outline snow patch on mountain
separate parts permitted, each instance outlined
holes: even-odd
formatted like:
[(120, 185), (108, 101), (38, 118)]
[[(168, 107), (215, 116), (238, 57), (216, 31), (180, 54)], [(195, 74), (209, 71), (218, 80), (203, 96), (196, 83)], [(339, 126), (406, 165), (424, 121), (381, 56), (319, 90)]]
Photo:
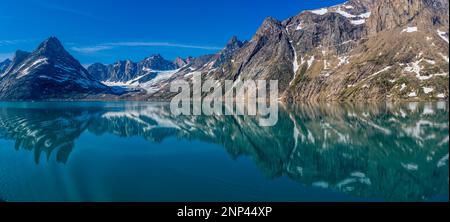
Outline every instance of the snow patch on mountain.
[(347, 18), (354, 18), (358, 16), (354, 15), (353, 15), (345, 11), (341, 10), (341, 6), (340, 8), (339, 6), (335, 12), (342, 15), (343, 16)]
[(48, 58), (41, 58), (26, 66), (20, 68), (24, 68), (16, 78), (19, 79), (29, 74), (30, 70), (31, 70), (40, 66), (48, 63)]
[(409, 26), (401, 31), (403, 32), (401, 33), (405, 32), (410, 33), (417, 32), (418, 30), (418, 28), (416, 27), (409, 27)]
[(314, 62), (315, 58), (313, 55), (307, 62), (308, 66), (308, 69), (311, 67)]
[(429, 87), (423, 87), (423, 90), (425, 94), (428, 94), (434, 91), (434, 89)]
[(297, 53), (294, 46), (293, 47), (292, 41), (290, 41), (290, 45), (292, 49), (294, 54), (293, 67), (294, 74), (293, 78), (290, 83), (289, 85), (292, 85), (297, 75), (297, 72), (299, 68), (298, 58)]
[(443, 61), (447, 61), (445, 62), (449, 63), (449, 57), (441, 53), (438, 54), (445, 60)]
[(324, 14), (328, 13), (328, 9), (327, 8), (323, 8), (321, 9), (313, 10), (309, 11), (314, 14), (321, 15), (326, 15)]
[(437, 32), (439, 36), (440, 37), (445, 41), (448, 43), (449, 43), (449, 39), (446, 35), (448, 34), (446, 32), (440, 31), (438, 28)]
[(356, 25), (360, 25), (365, 24), (366, 20), (364, 19), (361, 19), (357, 20), (353, 20), (349, 21), (352, 23), (350, 24)]
[(445, 98), (445, 94), (441, 93), (437, 95), (437, 98)]
[(148, 69), (149, 73), (156, 73), (156, 76), (152, 79), (146, 82), (140, 82), (138, 81), (146, 76), (147, 75), (143, 75), (136, 78), (132, 80), (125, 82), (119, 82), (103, 81), (102, 83), (108, 86), (114, 86), (130, 88), (131, 89), (135, 89), (140, 88), (145, 90), (150, 94), (154, 93), (160, 89), (162, 85), (160, 84), (164, 81), (169, 79), (176, 73), (181, 69), (162, 71), (152, 70)]

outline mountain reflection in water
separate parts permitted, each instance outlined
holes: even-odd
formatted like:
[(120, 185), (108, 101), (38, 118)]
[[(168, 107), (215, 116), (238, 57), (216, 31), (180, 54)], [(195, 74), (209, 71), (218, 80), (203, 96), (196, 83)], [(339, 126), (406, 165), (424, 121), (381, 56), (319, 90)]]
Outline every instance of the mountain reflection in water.
[[(79, 148), (77, 142), (84, 133), (90, 133), (99, 138), (103, 135), (113, 135), (124, 139), (134, 137), (144, 138), (149, 143), (158, 144), (171, 137), (184, 142), (179, 144), (187, 151), (192, 147), (189, 141), (200, 141), (219, 145), (225, 149), (234, 160), (241, 156), (250, 157), (256, 166), (271, 180), (285, 176), (291, 180), (307, 187), (315, 187), (347, 194), (354, 197), (371, 198), (390, 201), (421, 201), (441, 197), (448, 200), (448, 160), (449, 130), (448, 105), (445, 101), (434, 103), (410, 103), (377, 105), (325, 104), (305, 104), (295, 107), (281, 106), (277, 125), (273, 127), (259, 127), (257, 117), (248, 116), (173, 116), (167, 104), (161, 103), (0, 103), (0, 151), (6, 149), (27, 150), (33, 153), (35, 165), (40, 166), (44, 160), (66, 164), (71, 161), (70, 154)], [(7, 148), (1, 141), (12, 141), (15, 147)], [(0, 185), (0, 199), (4, 195)], [(3, 181), (0, 175), (0, 184), (12, 181)]]

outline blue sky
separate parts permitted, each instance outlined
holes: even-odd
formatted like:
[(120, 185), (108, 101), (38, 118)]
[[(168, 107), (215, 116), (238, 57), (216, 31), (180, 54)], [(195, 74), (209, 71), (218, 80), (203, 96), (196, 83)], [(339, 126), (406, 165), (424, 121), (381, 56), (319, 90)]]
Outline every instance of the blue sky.
[(83, 64), (90, 64), (95, 62), (110, 63), (119, 60), (130, 59), (138, 61), (149, 55), (159, 53), (170, 60), (178, 56), (195, 56), (213, 53), (222, 48), (231, 36), (235, 35), (242, 40), (247, 40), (251, 38), (265, 17), (270, 16), (283, 20), (304, 10), (318, 8), (341, 3), (345, 0), (325, 0), (321, 1), (303, 0), (197, 0), (190, 1), (174, 0), (129, 0), (125, 1), (113, 0), (20, 0), (0, 0), (0, 60), (7, 58), (17, 49), (31, 51), (42, 41), (50, 36), (56, 36), (62, 41), (67, 50), (71, 53)]

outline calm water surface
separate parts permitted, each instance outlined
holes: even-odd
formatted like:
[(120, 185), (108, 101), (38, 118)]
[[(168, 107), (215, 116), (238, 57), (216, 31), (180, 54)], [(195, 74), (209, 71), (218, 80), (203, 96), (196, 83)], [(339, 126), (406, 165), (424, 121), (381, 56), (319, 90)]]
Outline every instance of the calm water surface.
[(259, 127), (257, 118), (246, 116), (172, 116), (167, 104), (159, 103), (0, 103), (0, 200), (11, 201), (297, 201), (448, 201), (449, 193), (449, 115), (447, 102), (431, 103), (413, 103), (370, 105), (331, 104), (319, 105), (306, 104), (294, 107), (280, 107), (279, 122), (275, 127)]

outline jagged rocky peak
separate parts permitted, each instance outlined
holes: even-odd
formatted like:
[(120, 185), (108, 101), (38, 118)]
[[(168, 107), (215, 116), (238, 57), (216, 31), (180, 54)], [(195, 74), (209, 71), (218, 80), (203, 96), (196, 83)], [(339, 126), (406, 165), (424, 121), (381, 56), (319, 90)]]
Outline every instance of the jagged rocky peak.
[(261, 36), (269, 34), (276, 34), (283, 31), (283, 26), (280, 21), (272, 17), (267, 17), (263, 22), (256, 34), (256, 36)]
[(179, 57), (178, 57), (172, 62), (178, 67), (176, 68), (180, 68), (186, 66), (188, 64), (183, 58)]
[(191, 63), (194, 58), (192, 56), (188, 56), (186, 59), (187, 64), (188, 63)]
[(145, 59), (148, 60), (163, 60), (164, 59), (162, 55), (160, 54), (156, 54), (152, 55)]
[(13, 64), (16, 64), (22, 62), (25, 58), (31, 54), (32, 53), (20, 50), (17, 50), (15, 53), (13, 60)]
[(62, 53), (66, 53), (66, 51), (63, 46), (61, 42), (55, 37), (51, 37), (49, 38), (40, 44), (36, 52), (43, 54), (48, 54), (52, 53), (55, 54)]
[(0, 71), (1, 74), (2, 72), (2, 76), (9, 72), (10, 72), (13, 70), (27, 58), (31, 53), (29, 52), (24, 51), (20, 50), (17, 50), (14, 55), (13, 59), (10, 63), (9, 65), (4, 68), (3, 72)]
[(95, 63), (91, 65), (87, 68), (87, 69), (90, 74), (96, 79), (100, 81), (106, 80), (108, 77), (108, 66), (105, 65), (101, 63)]
[(225, 47), (225, 49), (233, 51), (242, 47), (243, 46), (243, 42), (239, 40), (237, 36), (233, 36), (227, 43)]
[(142, 68), (154, 70), (163, 70), (161, 71), (168, 70), (173, 70), (177, 68), (177, 67), (173, 62), (166, 60), (163, 56), (159, 54), (154, 54), (156, 55), (150, 55), (152, 56), (146, 58), (142, 61), (140, 62), (138, 66)]
[(110, 65), (94, 64), (87, 68), (90, 73), (102, 82), (126, 83), (148, 75), (152, 75), (152, 76), (156, 73), (163, 71), (175, 70), (183, 65), (184, 60), (180, 59), (178, 63), (166, 60), (161, 54), (155, 54), (148, 57), (137, 63), (130, 60), (126, 60), (118, 61)]
[(7, 59), (1, 62), (0, 63), (0, 74), (4, 72), (10, 65), (12, 61), (9, 59)]
[(219, 52), (213, 56), (211, 61), (206, 61), (205, 66), (206, 64), (208, 69), (214, 69), (225, 63), (229, 62), (232, 57), (233, 57), (235, 53), (243, 47), (244, 43), (239, 40), (236, 36), (233, 36), (227, 43), (225, 47)]
[(135, 66), (135, 63), (133, 61), (129, 60), (125, 60), (124, 63), (126, 68), (129, 69)]

